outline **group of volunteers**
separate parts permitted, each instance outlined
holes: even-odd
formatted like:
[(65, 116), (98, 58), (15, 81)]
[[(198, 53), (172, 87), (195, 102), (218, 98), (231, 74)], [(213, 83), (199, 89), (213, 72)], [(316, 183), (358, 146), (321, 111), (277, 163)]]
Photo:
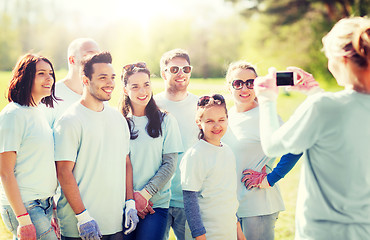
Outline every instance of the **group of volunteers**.
[(303, 160), (297, 200), (295, 239), (319, 240), (336, 239), (367, 239), (370, 234), (370, 51), (370, 20), (363, 16), (341, 19), (323, 39), (324, 51), (328, 59), (328, 69), (344, 90), (334, 93), (323, 91), (312, 75), (295, 66), (287, 69), (297, 74), (297, 81), (290, 89), (309, 95), (287, 122), (283, 123), (276, 110), (278, 91), (275, 68), (270, 68), (267, 76), (258, 76), (256, 68), (246, 61), (237, 61), (230, 64), (226, 73), (227, 88), (235, 105), (228, 110), (224, 97), (218, 93), (199, 97), (187, 91), (193, 67), (189, 55), (185, 50), (177, 48), (163, 54), (160, 61), (160, 73), (164, 83), (164, 91), (153, 96), (150, 71), (144, 61), (123, 65), (121, 76), (123, 91), (117, 110), (108, 104), (115, 86), (116, 77), (110, 53), (100, 51), (98, 44), (90, 38), (77, 38), (68, 47), (68, 74), (63, 80), (56, 82), (53, 64), (47, 58), (30, 53), (22, 56), (14, 67), (7, 94), (9, 104), (0, 112), (0, 210), (3, 222), (15, 239), (25, 240), (44, 239), (168, 240), (171, 227), (177, 240), (191, 239), (230, 240), (273, 240), (276, 222), (284, 204), (277, 182), (287, 174), (302, 156)]

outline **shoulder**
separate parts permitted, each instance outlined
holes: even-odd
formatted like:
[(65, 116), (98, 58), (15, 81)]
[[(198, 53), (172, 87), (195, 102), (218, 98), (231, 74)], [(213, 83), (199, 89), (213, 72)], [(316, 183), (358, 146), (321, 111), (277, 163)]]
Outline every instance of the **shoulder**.
[(159, 93), (154, 95), (153, 97), (156, 102), (160, 102), (164, 100), (165, 100), (165, 92), (161, 92)]
[(197, 102), (199, 98), (199, 97), (189, 92), (188, 91), (188, 96), (187, 97), (188, 101), (195, 102)]
[(7, 104), (4, 108), (0, 113), (0, 118), (2, 122), (12, 122), (17, 121), (24, 120), (27, 115), (27, 107), (23, 107), (13, 102), (12, 102), (8, 104)]

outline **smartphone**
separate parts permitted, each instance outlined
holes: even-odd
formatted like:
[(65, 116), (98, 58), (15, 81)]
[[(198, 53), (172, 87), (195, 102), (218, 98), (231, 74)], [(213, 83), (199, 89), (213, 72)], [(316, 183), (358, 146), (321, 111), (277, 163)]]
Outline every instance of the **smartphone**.
[(287, 71), (279, 71), (281, 72), (277, 72), (276, 78), (277, 84), (277, 86), (293, 86), (296, 81), (297, 83), (297, 74), (295, 72)]

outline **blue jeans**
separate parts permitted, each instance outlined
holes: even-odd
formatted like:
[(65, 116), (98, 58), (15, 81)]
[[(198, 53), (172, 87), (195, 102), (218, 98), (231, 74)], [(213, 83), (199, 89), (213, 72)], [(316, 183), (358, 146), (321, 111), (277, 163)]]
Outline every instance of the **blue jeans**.
[(185, 240), (185, 227), (186, 217), (185, 213), (184, 208), (173, 207), (169, 207), (169, 211), (167, 224), (165, 234), (163, 240), (168, 240), (169, 238), (169, 233), (171, 226), (175, 234), (177, 240)]
[(247, 239), (248, 240), (274, 240), (274, 233), (276, 220), (278, 219), (279, 212), (277, 212), (269, 215), (266, 215), (258, 216), (239, 218), (239, 219), (243, 233)]
[[(124, 235), (123, 240), (159, 240), (163, 238), (167, 221), (168, 215), (168, 209), (166, 208), (154, 208), (155, 213), (153, 214), (147, 214), (144, 219), (139, 218), (141, 219), (137, 225), (136, 229), (128, 235)], [(126, 230), (124, 227), (124, 231)], [(123, 223), (125, 220), (124, 218)]]
[[(108, 235), (103, 235), (101, 239), (104, 240), (122, 240), (123, 236), (123, 232), (122, 231), (114, 234)], [(81, 238), (66, 237), (62, 236), (61, 235), (61, 240), (81, 240)]]
[[(34, 224), (36, 231), (37, 239), (57, 240), (56, 235), (51, 225), (51, 220), (53, 207), (52, 203), (54, 198), (50, 197), (45, 199), (38, 199), (26, 202), (24, 204), (33, 224)], [(14, 213), (10, 205), (3, 205), (1, 211), (1, 215), (5, 225), (9, 231), (13, 233), (13, 239), (16, 239), (17, 233), (18, 222)]]

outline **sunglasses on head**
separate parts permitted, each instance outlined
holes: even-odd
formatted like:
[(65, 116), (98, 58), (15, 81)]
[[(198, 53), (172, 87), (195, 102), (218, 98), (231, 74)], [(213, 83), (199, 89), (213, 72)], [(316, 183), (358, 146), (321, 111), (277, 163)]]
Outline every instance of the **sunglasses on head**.
[(146, 68), (146, 63), (144, 62), (137, 62), (139, 63), (129, 64), (124, 66), (123, 69), (123, 70), (127, 72), (132, 71), (136, 68)]
[(169, 67), (166, 69), (165, 70), (170, 72), (172, 74), (177, 74), (180, 70), (181, 68), (182, 70), (182, 72), (186, 74), (187, 74), (191, 73), (192, 69), (192, 66), (188, 65), (186, 66), (181, 67), (177, 66), (173, 66)]
[(245, 84), (248, 89), (253, 89), (254, 85), (254, 79), (249, 79), (245, 81), (238, 79), (237, 80), (233, 80), (231, 84), (232, 86), (235, 90), (239, 90), (243, 88), (243, 84)]
[(206, 96), (206, 95), (199, 98), (197, 105), (198, 107), (205, 106), (209, 103), (212, 98), (213, 100), (216, 104), (220, 105), (225, 103), (225, 100), (223, 96), (219, 94), (215, 94), (211, 96)]

